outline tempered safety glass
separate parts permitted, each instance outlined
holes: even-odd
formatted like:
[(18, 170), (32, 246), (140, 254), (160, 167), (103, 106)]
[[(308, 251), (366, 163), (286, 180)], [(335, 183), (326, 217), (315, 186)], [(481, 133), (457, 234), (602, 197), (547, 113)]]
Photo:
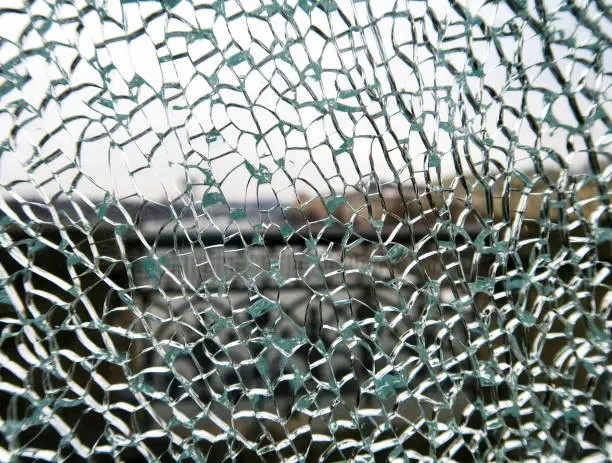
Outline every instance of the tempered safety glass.
[(611, 156), (612, 62), (610, 5), (603, 0), (234, 0), (90, 1), (0, 0), (0, 461), (269, 461), (609, 461), (612, 444), (610, 380), (612, 283)]

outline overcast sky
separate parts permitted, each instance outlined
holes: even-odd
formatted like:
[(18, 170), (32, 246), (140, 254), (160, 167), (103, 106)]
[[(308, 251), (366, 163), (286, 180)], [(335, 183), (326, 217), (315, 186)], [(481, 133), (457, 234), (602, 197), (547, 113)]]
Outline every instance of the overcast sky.
[[(9, 190), (45, 201), (60, 192), (100, 200), (108, 191), (120, 199), (140, 197), (162, 202), (179, 196), (189, 184), (216, 183), (227, 200), (238, 204), (248, 198), (272, 199), (276, 195), (288, 204), (310, 184), (324, 195), (342, 192), (344, 185), (353, 185), (374, 173), (382, 181), (410, 179), (406, 153), (414, 171), (435, 173), (439, 164), (445, 177), (455, 175), (451, 139), (456, 135), (463, 168), (469, 169), (463, 145), (479, 170), (486, 155), (507, 167), (512, 159), (515, 167), (529, 171), (534, 156), (547, 160), (552, 152), (563, 156), (575, 172), (586, 170), (586, 146), (580, 129), (572, 138), (574, 152), (567, 153), (567, 139), (578, 125), (566, 97), (545, 61), (541, 38), (502, 3), (463, 2), (466, 10), (493, 29), (504, 59), (476, 25), (466, 26), (462, 18), (442, 0), (428, 4), (441, 26), (437, 31), (424, 2), (385, 1), (367, 2), (336, 1), (340, 10), (326, 15), (321, 9), (296, 8), (294, 14), (258, 18), (240, 12), (255, 12), (262, 6), (259, 0), (225, 2), (223, 16), (184, 0), (171, 8), (171, 17), (158, 2), (125, 3), (99, 0), (96, 5), (115, 21), (103, 20), (94, 8), (84, 14), (85, 0), (70, 5), (35, 2), (28, 11), (0, 14), (0, 29), (5, 37), (0, 48), (1, 85), (0, 96), (0, 183), (5, 196)], [(610, 51), (603, 51), (601, 74), (574, 58), (593, 59), (598, 39), (567, 12), (557, 12), (559, 2), (547, 2), (548, 27), (576, 40), (577, 52), (554, 45), (555, 63), (567, 79), (584, 115), (593, 112), (598, 105), (579, 91), (585, 86), (600, 93), (599, 106), (610, 113)], [(516, 73), (509, 75), (504, 62), (521, 60), (532, 89), (526, 93), (527, 110), (543, 125), (538, 137), (525, 119), (504, 110), (504, 125), (515, 138), (509, 142), (498, 124), (501, 105), (484, 88), (489, 87), (502, 96), (503, 103), (520, 111), (525, 90)], [(601, 152), (609, 152), (609, 135), (602, 120), (593, 120), (588, 132)], [(470, 48), (483, 67), (480, 74), (474, 71), (468, 57)], [(611, 25), (605, 17), (588, 17), (603, 31)], [(478, 113), (466, 102), (470, 94), (484, 104)], [(466, 142), (468, 133), (489, 146), (486, 153), (473, 142)], [(194, 195), (203, 195), (205, 186), (194, 186)], [(22, 35), (34, 17), (34, 27)], [(414, 114), (413, 123), (406, 116), (406, 110)]]

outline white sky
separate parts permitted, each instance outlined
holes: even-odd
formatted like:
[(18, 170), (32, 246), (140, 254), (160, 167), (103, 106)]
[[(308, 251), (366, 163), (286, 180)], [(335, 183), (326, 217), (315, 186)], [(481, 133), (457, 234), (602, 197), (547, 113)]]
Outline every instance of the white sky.
[[(425, 151), (417, 130), (400, 111), (396, 98), (380, 99), (391, 92), (387, 71), (395, 80), (405, 105), (413, 110), (439, 158), (444, 175), (453, 175), (450, 133), (469, 132), (513, 152), (520, 168), (530, 169), (528, 147), (538, 146), (540, 154), (549, 150), (564, 155), (574, 171), (586, 170), (585, 143), (579, 135), (574, 138), (575, 153), (566, 154), (567, 129), (577, 125), (566, 98), (550, 72), (539, 64), (545, 61), (540, 38), (525, 26), (520, 40), (501, 36), (505, 22), (518, 21), (503, 2), (483, 6), (484, 1), (464, 2), (473, 16), (480, 16), (488, 26), (499, 27), (499, 40), (506, 60), (522, 59), (531, 83), (560, 96), (546, 102), (542, 92), (529, 91), (526, 106), (536, 118), (544, 118), (550, 108), (559, 125), (553, 132), (547, 124), (539, 141), (525, 120), (504, 112), (505, 126), (516, 135), (516, 145), (511, 147), (497, 125), (500, 107), (483, 89), (485, 85), (501, 92), (505, 103), (520, 109), (523, 90), (516, 77), (509, 78), (491, 41), (479, 40), (480, 30), (471, 27), (471, 44), (466, 40), (460, 17), (441, 0), (428, 3), (446, 29), (443, 37), (425, 17), (427, 3), (379, 0), (354, 4), (349, 0), (336, 2), (354, 26), (371, 24), (368, 7), (378, 20), (376, 27), (364, 27), (363, 32), (326, 41), (308, 27), (314, 25), (325, 34), (338, 37), (347, 28), (338, 14), (297, 9), (291, 23), (278, 14), (268, 21), (241, 16), (228, 22), (226, 18), (241, 10), (253, 11), (260, 7), (260, 0), (225, 2), (225, 18), (184, 0), (172, 9), (174, 19), (163, 13), (145, 25), (142, 19), (162, 9), (158, 1), (124, 4), (117, 0), (95, 2), (123, 27), (101, 19), (95, 9), (82, 16), (83, 29), (77, 32), (77, 21), (60, 23), (59, 19), (75, 18), (87, 3), (81, 0), (72, 5), (56, 5), (54, 11), (43, 1), (34, 2), (27, 14), (0, 14), (0, 27), (5, 39), (0, 48), (0, 66), (17, 57), (20, 63), (8, 72), (32, 78), (27, 84), (0, 95), (0, 144), (4, 144), (0, 159), (0, 183), (5, 191), (11, 182), (20, 181), (11, 191), (45, 200), (61, 191), (70, 192), (78, 173), (82, 175), (73, 190), (95, 200), (111, 191), (117, 198), (140, 197), (163, 202), (182, 193), (186, 181), (201, 183), (209, 171), (229, 202), (243, 202), (245, 197), (271, 199), (275, 193), (285, 202), (295, 201), (295, 188), (303, 192), (308, 182), (325, 194), (359, 181), (356, 164), (365, 180), (373, 171), (382, 180), (391, 181), (394, 168), (404, 182), (410, 175), (393, 135), (399, 137), (417, 172), (427, 167)], [(610, 51), (604, 51), (603, 67), (608, 77), (565, 57), (569, 51), (556, 46), (559, 67), (568, 79), (583, 112), (588, 113), (594, 104), (578, 92), (583, 84), (602, 93), (600, 104), (610, 113)], [(597, 40), (568, 13), (558, 13), (553, 17), (555, 28), (575, 38), (577, 44), (591, 44)], [(610, 137), (600, 119), (589, 130), (601, 152), (609, 152)], [(484, 75), (463, 77), (469, 67), (466, 51), (470, 46), (484, 67)], [(465, 102), (466, 85), (476, 98), (488, 102), (487, 110), (477, 115)], [(271, 172), (271, 183), (258, 185), (244, 163)], [(428, 49), (427, 43), (436, 50), (446, 50), (445, 59), (461, 72), (453, 76)], [(22, 29), (37, 15), (53, 19), (46, 31), (41, 18), (18, 45)], [(415, 22), (416, 37), (407, 18), (393, 20), (388, 16), (394, 9), (408, 11)], [(102, 46), (103, 42), (145, 28), (148, 33)], [(41, 52), (27, 54), (51, 42), (57, 43), (46, 61)], [(492, 148), (488, 155), (507, 166), (509, 160), (501, 150)], [(416, 65), (416, 72), (396, 56), (393, 43)], [(287, 60), (277, 59), (261, 64), (269, 54), (265, 47), (275, 53), (286, 52)], [(588, 17), (603, 30), (611, 25), (606, 18)], [(470, 143), (470, 156), (477, 163), (484, 155)], [(388, 153), (387, 161), (371, 120), (382, 135)], [(366, 109), (349, 113), (337, 108), (359, 106), (360, 101)], [(318, 77), (308, 65), (318, 63), (324, 71)], [(43, 111), (34, 111), (48, 95), (52, 98)], [(10, 131), (16, 123), (25, 126), (14, 138)], [(305, 129), (301, 131), (278, 126), (280, 121)], [(138, 88), (126, 85), (139, 77), (144, 81)], [(22, 99), (30, 106), (14, 116)], [(582, 58), (591, 58), (586, 48), (575, 52)], [(215, 140), (205, 135), (215, 129), (220, 134)], [(547, 1), (547, 10), (556, 11), (556, 2)], [(462, 111), (467, 111), (468, 127), (461, 122)], [(188, 45), (184, 34), (199, 35)], [(205, 77), (219, 80), (214, 89)], [(63, 91), (78, 88), (60, 101)], [(51, 134), (47, 143), (39, 146), (44, 135)], [(86, 140), (77, 152), (77, 139)], [(382, 117), (381, 100), (389, 121)], [(197, 61), (216, 49), (222, 51)], [(103, 90), (100, 100), (89, 101)], [(201, 197), (203, 186), (193, 191)]]

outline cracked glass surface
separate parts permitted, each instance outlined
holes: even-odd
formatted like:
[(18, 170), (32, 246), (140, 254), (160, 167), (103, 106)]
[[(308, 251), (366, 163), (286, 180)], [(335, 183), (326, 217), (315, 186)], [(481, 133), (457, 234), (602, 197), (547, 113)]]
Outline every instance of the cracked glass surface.
[(612, 61), (610, 7), (603, 0), (395, 1), (378, 0), (86, 1), (0, 0), (0, 461), (513, 461), (610, 460), (612, 433), (610, 405), (612, 276), (611, 155)]

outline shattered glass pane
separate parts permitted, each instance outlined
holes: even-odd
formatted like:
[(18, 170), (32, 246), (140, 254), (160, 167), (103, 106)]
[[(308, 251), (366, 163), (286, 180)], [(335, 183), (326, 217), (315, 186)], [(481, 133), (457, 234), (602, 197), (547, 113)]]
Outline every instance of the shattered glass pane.
[(612, 61), (610, 8), (604, 0), (431, 0), (199, 0), (0, 1), (0, 461), (435, 461), (609, 460), (612, 447), (610, 379), (612, 284), (611, 155)]

